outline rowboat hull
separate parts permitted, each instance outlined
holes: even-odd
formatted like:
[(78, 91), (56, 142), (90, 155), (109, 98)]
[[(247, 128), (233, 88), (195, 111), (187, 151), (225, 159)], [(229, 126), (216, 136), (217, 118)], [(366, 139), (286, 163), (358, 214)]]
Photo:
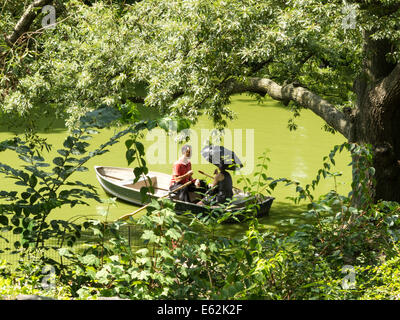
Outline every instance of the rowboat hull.
[[(111, 195), (121, 200), (131, 203), (135, 205), (142, 206), (146, 204), (142, 200), (142, 196), (139, 189), (149, 183), (143, 178), (133, 185), (133, 181), (135, 177), (132, 169), (115, 167), (95, 166), (96, 177), (104, 190)], [(147, 194), (151, 197), (149, 198), (156, 199), (167, 196), (169, 192), (169, 184), (171, 176), (164, 173), (150, 171), (147, 175), (152, 181), (152, 185), (156, 192)], [(198, 205), (194, 203), (184, 202), (173, 198), (171, 199), (175, 204), (175, 209), (177, 213), (181, 213), (189, 211), (195, 214), (203, 213), (209, 210), (207, 207)], [(262, 200), (254, 201), (258, 217), (268, 216), (274, 198), (262, 196)], [(228, 211), (237, 211), (243, 208), (251, 199), (242, 193), (235, 192), (234, 200), (233, 205)]]

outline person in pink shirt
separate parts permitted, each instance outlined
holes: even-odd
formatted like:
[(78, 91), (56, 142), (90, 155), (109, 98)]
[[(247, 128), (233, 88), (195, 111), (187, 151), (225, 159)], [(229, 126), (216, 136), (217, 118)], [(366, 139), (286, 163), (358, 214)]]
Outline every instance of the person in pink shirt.
[(172, 191), (190, 181), (193, 182), (186, 187), (177, 191), (177, 195), (179, 200), (183, 201), (190, 202), (189, 192), (193, 192), (200, 187), (200, 179), (192, 179), (193, 172), (190, 161), (192, 150), (190, 145), (184, 145), (182, 148), (182, 156), (174, 163), (173, 168), (172, 176), (170, 184), (169, 190)]

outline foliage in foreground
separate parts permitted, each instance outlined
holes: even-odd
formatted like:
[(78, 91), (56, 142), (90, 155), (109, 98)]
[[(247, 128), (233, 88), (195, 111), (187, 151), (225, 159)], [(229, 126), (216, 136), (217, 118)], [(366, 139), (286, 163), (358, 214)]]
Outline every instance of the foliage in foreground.
[[(189, 223), (182, 222), (173, 211), (173, 204), (167, 201), (161, 203), (153, 202), (150, 211), (135, 223), (143, 227), (142, 237), (147, 247), (132, 251), (127, 242), (119, 233), (121, 222), (106, 225), (92, 220), (89, 226), (97, 235), (97, 242), (79, 254), (67, 248), (59, 249), (60, 256), (72, 262), (56, 266), (57, 273), (55, 277), (53, 296), (80, 299), (94, 298), (102, 296), (118, 296), (131, 299), (364, 299), (398, 299), (400, 267), (398, 252), (391, 242), (385, 243), (395, 234), (399, 209), (398, 205), (383, 203), (377, 205), (358, 219), (349, 222), (347, 229), (339, 229), (332, 218), (321, 220), (321, 226), (304, 225), (288, 236), (261, 232), (256, 220), (250, 221), (248, 231), (239, 239), (229, 239), (218, 236), (210, 237), (204, 229), (211, 228), (210, 221), (206, 224), (197, 218), (188, 219)], [(14, 285), (24, 283), (24, 287), (41, 292), (49, 292), (43, 289), (43, 269), (45, 262), (38, 259), (35, 263), (21, 264), (24, 276), (19, 275), (5, 281), (14, 281)], [(354, 280), (349, 273), (342, 273), (344, 265), (350, 265), (354, 271)], [(106, 233), (112, 234), (112, 238), (104, 242)], [(375, 233), (365, 232), (366, 228), (375, 229)], [(377, 235), (381, 241), (376, 243)]]
[[(1, 267), (0, 298), (9, 299), (21, 293), (32, 293), (63, 299), (94, 299), (104, 296), (117, 296), (130, 299), (399, 299), (400, 270), (398, 247), (400, 206), (396, 203), (383, 201), (373, 205), (367, 187), (361, 181), (373, 181), (373, 171), (370, 166), (371, 159), (369, 150), (356, 145), (346, 145), (334, 149), (313, 183), (302, 188), (298, 183), (284, 179), (271, 179), (261, 171), (268, 168), (264, 160), (255, 176), (259, 184), (247, 186), (247, 191), (263, 188), (271, 192), (278, 182), (295, 185), (299, 195), (294, 202), (306, 199), (310, 200), (309, 211), (303, 214), (310, 218), (310, 223), (301, 225), (289, 235), (262, 231), (257, 219), (251, 216), (246, 220), (247, 230), (240, 238), (227, 238), (215, 232), (216, 226), (226, 218), (214, 215), (178, 217), (174, 211), (174, 205), (168, 200), (153, 201), (146, 214), (136, 221), (107, 223), (96, 220), (88, 220), (81, 226), (82, 232), (71, 230), (75, 238), (90, 233), (93, 241), (83, 250), (77, 251), (65, 243), (58, 248), (59, 259), (49, 261), (45, 253), (48, 248), (43, 241), (40, 246), (26, 246), (21, 249), (24, 254), (16, 271), (12, 271), (3, 263)], [(335, 152), (345, 147), (366, 161), (359, 161), (354, 173), (353, 192), (347, 197), (340, 195), (334, 190), (317, 200), (312, 197), (311, 190), (317, 186), (320, 176), (338, 176), (329, 172)], [(134, 249), (120, 231), (127, 224), (133, 224), (135, 228), (142, 230), (143, 247)], [(131, 140), (126, 146), (129, 151), (135, 143)], [(68, 230), (63, 230), (63, 237), (68, 238)], [(134, 160), (128, 151), (127, 159)], [(142, 166), (140, 173), (147, 171)]]

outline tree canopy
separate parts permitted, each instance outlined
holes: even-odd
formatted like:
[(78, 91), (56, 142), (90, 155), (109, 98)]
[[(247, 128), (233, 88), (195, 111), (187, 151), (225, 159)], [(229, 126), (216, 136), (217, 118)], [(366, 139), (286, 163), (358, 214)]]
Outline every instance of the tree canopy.
[[(171, 113), (195, 120), (201, 113), (206, 113), (219, 124), (224, 124), (224, 118), (231, 118), (233, 114), (227, 106), (231, 94), (239, 90), (258, 91), (236, 88), (251, 77), (266, 78), (280, 84), (296, 83), (331, 101), (338, 107), (351, 106), (355, 99), (351, 91), (352, 80), (361, 64), (361, 21), (357, 21), (356, 29), (345, 29), (340, 27), (349, 13), (344, 10), (342, 1), (260, 1), (241, 0), (227, 1), (177, 1), (142, 1), (134, 4), (100, 1), (88, 5), (79, 1), (69, 1), (57, 6), (57, 25), (55, 29), (43, 29), (39, 24), (44, 13), (39, 15), (29, 29), (12, 47), (2, 44), (2, 61), (4, 69), (1, 75), (1, 99), (3, 112), (17, 112), (22, 115), (36, 110), (51, 109), (58, 113), (67, 113), (70, 119), (104, 103), (111, 105), (123, 104), (128, 100), (143, 102), (150, 107), (157, 107), (162, 113)], [(11, 9), (7, 4), (3, 5), (2, 28), (9, 36), (24, 11), (22, 4)], [(145, 95), (137, 95), (137, 89), (145, 87)]]
[[(388, 179), (393, 180), (385, 190), (377, 191), (377, 197), (395, 200), (399, 198), (393, 192), (400, 183), (400, 143), (397, 123), (400, 117), (395, 106), (400, 99), (399, 28), (400, 2), (393, 0), (328, 1), (306, 0), (266, 1), (244, 0), (224, 1), (220, 0), (124, 1), (64, 1), (36, 0), (27, 5), (10, 0), (3, 3), (1, 10), (1, 27), (5, 35), (0, 44), (0, 103), (2, 112), (14, 118), (31, 120), (46, 113), (54, 113), (65, 118), (69, 128), (85, 113), (105, 104), (132, 112), (138, 102), (149, 108), (157, 109), (161, 114), (196, 122), (200, 115), (206, 114), (220, 128), (236, 115), (229, 108), (230, 97), (234, 94), (247, 92), (259, 99), (267, 95), (288, 105), (296, 112), (301, 108), (308, 108), (326, 121), (326, 130), (339, 132), (351, 142), (371, 144), (374, 149), (377, 184), (384, 187)], [(55, 28), (49, 28), (44, 22), (47, 14), (39, 10), (49, 4), (53, 5), (57, 14)]]

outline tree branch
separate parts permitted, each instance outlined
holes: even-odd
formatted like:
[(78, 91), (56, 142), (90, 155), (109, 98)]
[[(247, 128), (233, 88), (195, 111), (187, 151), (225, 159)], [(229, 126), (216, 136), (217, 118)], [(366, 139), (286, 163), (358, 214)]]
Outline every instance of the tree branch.
[(10, 35), (6, 37), (6, 41), (9, 46), (12, 47), (23, 34), (28, 31), (30, 27), (37, 15), (37, 8), (39, 8), (49, 4), (53, 1), (51, 0), (36, 0), (31, 4), (29, 5), (17, 23), (13, 31)]
[[(272, 99), (281, 101), (286, 104), (290, 101), (293, 101), (303, 107), (309, 109), (327, 122), (327, 124), (339, 132), (349, 140), (352, 124), (351, 114), (342, 112), (335, 108), (332, 104), (305, 88), (291, 84), (284, 85), (282, 86), (271, 80), (270, 79), (253, 77), (244, 82), (239, 82), (232, 78), (223, 80), (220, 85), (220, 90), (227, 90), (230, 95), (247, 92), (256, 93), (265, 96), (267, 93)], [(129, 100), (136, 103), (144, 103), (144, 97), (130, 97)], [(185, 93), (181, 91), (173, 95), (172, 100), (177, 99)]]
[(340, 111), (327, 101), (323, 99), (319, 96), (305, 88), (301, 87), (296, 87), (292, 84), (284, 85), (282, 86), (269, 79), (263, 78), (249, 78), (246, 82), (240, 83), (232, 79), (229, 82), (227, 89), (233, 94), (239, 93), (250, 92), (257, 93), (263, 96), (267, 94), (273, 99), (285, 102), (293, 101), (303, 107), (309, 109), (327, 122), (328, 124), (347, 138), (350, 138), (351, 122), (350, 116)]
[(400, 100), (400, 64), (397, 64), (390, 74), (384, 78), (374, 87), (368, 92), (369, 99), (372, 101), (375, 106), (382, 106), (380, 107), (389, 106), (397, 106), (396, 102)]

